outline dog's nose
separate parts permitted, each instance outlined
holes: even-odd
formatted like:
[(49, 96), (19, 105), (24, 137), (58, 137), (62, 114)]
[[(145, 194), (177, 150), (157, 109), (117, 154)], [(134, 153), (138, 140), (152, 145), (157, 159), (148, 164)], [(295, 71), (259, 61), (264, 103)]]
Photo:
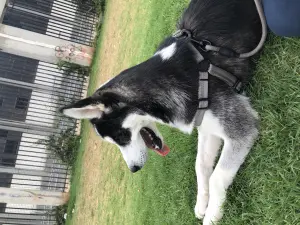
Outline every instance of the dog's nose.
[(130, 168), (130, 170), (133, 174), (134, 173), (140, 170), (142, 168), (138, 166), (134, 166)]

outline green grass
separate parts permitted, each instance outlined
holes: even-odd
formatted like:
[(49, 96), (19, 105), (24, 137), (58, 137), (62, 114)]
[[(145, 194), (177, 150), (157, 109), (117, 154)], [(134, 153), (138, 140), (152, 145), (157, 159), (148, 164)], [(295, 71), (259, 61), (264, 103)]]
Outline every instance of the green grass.
[[(78, 151), (78, 152), (75, 165), (72, 169), (71, 174), (72, 174), (70, 182), (71, 184), (69, 201), (68, 202), (68, 207), (67, 211), (68, 217), (66, 224), (71, 224), (72, 214), (72, 210), (74, 209), (76, 201), (76, 196), (79, 191), (80, 193), (80, 184), (81, 178), (80, 180), (81, 170), (82, 166), (84, 149), (88, 140), (88, 132), (82, 132), (82, 135), (80, 147)], [(86, 121), (82, 123), (82, 131), (84, 131), (88, 130), (88, 126)]]
[[(258, 61), (254, 78), (247, 91), (255, 108), (259, 113), (261, 119), (260, 138), (250, 153), (228, 192), (228, 199), (225, 205), (225, 216), (220, 224), (227, 225), (256, 225), (278, 224), (295, 225), (300, 224), (300, 116), (300, 40), (270, 36), (262, 55)], [(97, 224), (106, 225), (115, 224), (144, 225), (184, 225), (201, 224), (195, 219), (193, 211), (196, 197), (196, 179), (194, 168), (196, 153), (196, 133), (190, 136), (184, 135), (173, 129), (161, 126), (160, 129), (172, 152), (165, 158), (160, 157), (150, 151), (150, 158), (143, 170), (136, 174), (131, 174), (126, 167), (117, 149), (106, 151), (105, 146), (101, 148), (102, 160), (98, 170), (107, 172), (101, 174), (101, 183), (97, 197), (99, 201), (98, 207), (92, 216), (96, 218)], [(122, 24), (119, 28), (126, 40), (119, 45), (120, 53), (114, 61), (116, 70), (121, 69), (120, 63), (127, 59), (128, 65), (134, 65), (152, 55), (161, 40), (175, 30), (175, 25), (184, 7), (188, 4), (187, 0), (145, 0), (134, 6), (141, 11), (132, 17), (128, 14), (132, 8), (130, 4), (121, 16)], [(83, 140), (72, 184), (71, 195), (71, 202), (75, 203), (75, 198), (81, 191), (82, 181), (80, 176), (82, 169), (83, 151), (90, 140), (89, 132), (90, 126), (84, 123)], [(91, 81), (90, 94), (94, 88), (99, 75), (100, 49), (96, 55)], [(110, 4), (118, 4), (109, 2), (107, 6), (106, 18), (98, 44), (99, 50), (107, 28), (106, 24), (110, 17)], [(78, 206), (76, 213), (81, 214), (90, 213), (84, 210), (80, 210), (82, 199), (76, 199)], [(132, 30), (125, 29), (128, 25), (133, 26)]]

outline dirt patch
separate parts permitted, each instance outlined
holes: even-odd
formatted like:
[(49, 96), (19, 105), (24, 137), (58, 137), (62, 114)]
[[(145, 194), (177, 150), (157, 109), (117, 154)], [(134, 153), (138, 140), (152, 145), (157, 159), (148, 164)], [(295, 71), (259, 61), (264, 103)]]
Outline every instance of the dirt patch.
[[(108, 159), (115, 161), (119, 160), (119, 154), (113, 146), (102, 142), (96, 135), (91, 126), (88, 131), (88, 141), (83, 158), (81, 177), (80, 192), (77, 197), (76, 208), (76, 213), (72, 221), (74, 225), (91, 224), (99, 224), (99, 218), (101, 214), (105, 214), (104, 210), (109, 198), (106, 193), (114, 184), (110, 184), (105, 181), (107, 175), (101, 176), (110, 172), (110, 162), (104, 161)], [(99, 51), (100, 56), (98, 76), (96, 80), (96, 87), (110, 79), (115, 75), (128, 66), (128, 62), (124, 56), (122, 62), (116, 62), (122, 52), (122, 42), (126, 41), (124, 38), (124, 33), (130, 40), (130, 34), (133, 25), (130, 22), (138, 12), (137, 7), (130, 7), (138, 4), (138, 0), (120, 0), (116, 1), (109, 1), (107, 8), (107, 12), (105, 24), (105, 29), (102, 40), (101, 48)], [(101, 153), (104, 148), (105, 150), (105, 156)], [(107, 163), (107, 167), (103, 165)]]
[(137, 12), (137, 6), (128, 11), (128, 5), (133, 5), (138, 4), (138, 0), (119, 0), (110, 2), (109, 10), (108, 14), (106, 18), (106, 26), (105, 33), (103, 39), (102, 48), (100, 51), (100, 62), (99, 60), (100, 68), (98, 73), (99, 75), (99, 79), (97, 79), (97, 86), (105, 82), (110, 79), (117, 74), (122, 70), (127, 67), (128, 63), (126, 60), (119, 62), (115, 62), (123, 52), (121, 52), (121, 48), (122, 42), (126, 41), (130, 38), (130, 34), (133, 28), (133, 24), (128, 22), (132, 20), (134, 16)]

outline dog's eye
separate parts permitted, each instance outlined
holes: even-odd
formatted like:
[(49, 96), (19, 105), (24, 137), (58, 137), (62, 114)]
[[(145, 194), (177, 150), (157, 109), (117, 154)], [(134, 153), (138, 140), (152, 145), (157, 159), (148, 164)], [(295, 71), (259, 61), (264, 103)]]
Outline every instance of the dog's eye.
[(131, 133), (129, 129), (121, 129), (117, 131), (115, 137), (112, 138), (120, 145), (123, 146), (129, 144), (131, 139)]

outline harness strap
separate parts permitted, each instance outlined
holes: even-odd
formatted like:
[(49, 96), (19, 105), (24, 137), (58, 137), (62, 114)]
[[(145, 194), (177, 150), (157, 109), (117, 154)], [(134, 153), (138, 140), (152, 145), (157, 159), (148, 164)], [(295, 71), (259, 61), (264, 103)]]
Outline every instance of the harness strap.
[(196, 112), (195, 119), (195, 124), (196, 126), (200, 126), (202, 122), (205, 112), (209, 105), (208, 96), (208, 76), (209, 76), (208, 72), (199, 72), (199, 84), (198, 95), (198, 99), (199, 103), (198, 104), (198, 108)]
[[(199, 72), (198, 98), (198, 107), (195, 116), (195, 120), (194, 122), (195, 126), (200, 126), (202, 122), (205, 112), (207, 109), (209, 105), (208, 92), (209, 79), (209, 75), (211, 75), (223, 81), (236, 91), (240, 93), (242, 86), (242, 82), (236, 77), (232, 74), (228, 72), (223, 69), (216, 66), (210, 63), (208, 65), (207, 71), (202, 72)], [(190, 49), (191, 49), (195, 56), (196, 60), (198, 64), (203, 63), (205, 60), (203, 56), (196, 48), (191, 42), (188, 43)]]
[[(267, 29), (266, 22), (263, 11), (261, 0), (254, 0), (261, 21), (262, 29), (262, 36), (260, 41), (256, 48), (249, 52), (240, 54), (229, 48), (224, 47), (220, 47), (212, 45), (208, 40), (195, 40), (192, 35), (191, 31), (183, 29), (176, 31), (173, 35), (174, 38), (186, 38), (190, 40), (189, 46), (194, 54), (198, 64), (204, 61), (204, 57), (199, 51), (192, 43), (196, 44), (203, 52), (210, 51), (214, 51), (228, 57), (247, 58), (257, 53), (262, 47), (266, 39), (267, 33)], [(209, 63), (208, 71), (200, 72), (199, 73), (198, 102), (199, 100), (197, 112), (196, 110), (194, 125), (196, 126), (200, 126), (202, 122), (205, 112), (209, 105), (208, 92), (208, 82), (209, 74), (218, 78), (223, 81), (236, 91), (241, 92), (242, 84), (237, 77), (230, 73), (216, 66)]]
[(226, 71), (214, 65), (210, 64), (208, 71), (208, 73), (220, 79), (226, 83), (232, 88), (236, 90), (238, 92), (240, 92), (242, 88), (242, 83), (237, 77)]
[(202, 122), (205, 113), (209, 105), (208, 92), (209, 78), (209, 74), (216, 77), (221, 80), (225, 82), (227, 84), (237, 92), (240, 92), (242, 88), (242, 82), (238, 81), (240, 80), (230, 73), (214, 65), (210, 64), (207, 72), (199, 72), (199, 78), (198, 99), (198, 107), (195, 116), (195, 120), (194, 122), (195, 126), (200, 126)]

